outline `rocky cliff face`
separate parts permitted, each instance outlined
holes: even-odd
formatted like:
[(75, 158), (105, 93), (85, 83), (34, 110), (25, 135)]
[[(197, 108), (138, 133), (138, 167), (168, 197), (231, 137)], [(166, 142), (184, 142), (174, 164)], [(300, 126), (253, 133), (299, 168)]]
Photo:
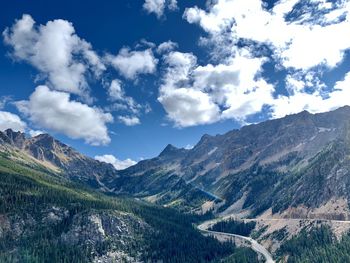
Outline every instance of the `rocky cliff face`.
[(55, 170), (59, 170), (61, 175), (62, 175), (69, 179), (86, 184), (95, 188), (98, 188), (104, 191), (110, 191), (106, 185), (110, 181), (118, 176), (116, 171), (112, 165), (98, 161), (83, 155), (67, 145), (57, 140), (48, 134), (43, 134), (30, 138), (26, 138), (24, 133), (19, 132), (15, 132), (10, 129), (3, 132), (0, 131), (0, 145), (4, 148), (15, 150), (34, 158), (40, 163)]
[[(139, 189), (158, 189), (153, 192), (149, 192), (150, 195), (160, 191), (159, 185), (166, 185), (166, 182), (155, 180), (161, 172), (161, 178), (177, 178), (182, 180), (188, 187), (200, 189), (214, 194), (225, 201), (219, 211), (223, 211), (239, 201), (242, 209), (247, 209), (253, 214), (258, 214), (272, 207), (275, 213), (291, 206), (305, 205), (309, 207), (316, 207), (326, 202), (333, 197), (337, 198), (343, 196), (350, 200), (348, 189), (349, 153), (350, 107), (344, 107), (331, 112), (313, 115), (305, 111), (298, 114), (287, 116), (283, 118), (252, 125), (217, 136), (204, 135), (196, 146), (190, 150), (178, 149), (169, 145), (157, 158), (143, 161), (132, 167), (120, 172), (121, 178), (115, 181), (115, 189), (125, 190), (124, 186), (128, 185), (130, 191), (139, 192)], [(132, 186), (131, 181), (139, 183), (136, 188)]]
[[(8, 239), (19, 240), (30, 238), (43, 229), (50, 229), (61, 228), (62, 232), (57, 234), (57, 245), (71, 247), (77, 249), (88, 250), (94, 262), (140, 262), (139, 258), (145, 251), (140, 250), (143, 247), (139, 244), (145, 243), (144, 236), (153, 231), (151, 227), (141, 219), (131, 214), (121, 213), (117, 211), (103, 211), (93, 210), (80, 212), (72, 216), (68, 210), (64, 207), (57, 207), (53, 206), (43, 210), (38, 214), (29, 213), (12, 215), (0, 215), (0, 240)], [(136, 246), (141, 247), (138, 251), (131, 249)], [(11, 252), (16, 255), (16, 250)]]

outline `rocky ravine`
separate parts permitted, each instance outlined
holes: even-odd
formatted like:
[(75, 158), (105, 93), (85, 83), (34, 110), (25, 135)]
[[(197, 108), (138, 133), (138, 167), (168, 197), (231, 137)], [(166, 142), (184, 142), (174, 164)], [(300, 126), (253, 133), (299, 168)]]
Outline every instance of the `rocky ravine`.
[[(142, 237), (146, 231), (151, 231), (151, 227), (133, 215), (127, 214), (121, 214), (117, 212), (108, 212), (91, 211), (76, 214), (70, 220), (71, 222), (65, 232), (62, 232), (59, 241), (61, 245), (80, 247), (85, 249), (89, 248), (94, 258), (94, 262), (138, 262), (142, 252), (141, 250), (130, 255), (130, 250), (135, 242), (142, 242)], [(41, 213), (41, 218), (34, 217), (30, 214), (10, 216), (1, 215), (0, 232), (0, 239), (4, 238), (11, 235), (14, 239), (21, 237), (34, 235), (38, 225), (45, 225), (45, 227), (52, 227), (60, 225), (64, 221), (69, 219), (69, 212), (65, 208), (53, 207)], [(113, 245), (108, 248), (103, 255), (99, 254), (96, 248), (104, 246), (107, 242)]]

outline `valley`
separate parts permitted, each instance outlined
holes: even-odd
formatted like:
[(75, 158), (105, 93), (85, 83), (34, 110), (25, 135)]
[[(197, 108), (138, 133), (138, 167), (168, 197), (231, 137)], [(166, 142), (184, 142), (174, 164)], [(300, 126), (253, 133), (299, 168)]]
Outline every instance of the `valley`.
[[(25, 134), (8, 129), (0, 134), (0, 263), (10, 258), (10, 262), (42, 262), (48, 257), (69, 262), (153, 262), (159, 260), (166, 262), (260, 262), (299, 262), (298, 254), (294, 254), (290, 247), (295, 247), (306, 257), (310, 257), (310, 251), (331, 251), (339, 257), (347, 258), (348, 254), (338, 247), (348, 245), (347, 235), (350, 229), (349, 189), (350, 185), (350, 107), (344, 107), (334, 111), (315, 115), (305, 112), (245, 127), (217, 136), (204, 135), (192, 149), (179, 149), (169, 144), (156, 158), (144, 160), (124, 170), (116, 170), (111, 164), (100, 162), (82, 154), (47, 134), (42, 134), (29, 138)], [(210, 230), (211, 225), (233, 219), (246, 224), (254, 222), (252, 232), (246, 235)], [(301, 249), (310, 234), (324, 241), (314, 243), (306, 250)], [(61, 250), (54, 250), (54, 246), (60, 246)]]

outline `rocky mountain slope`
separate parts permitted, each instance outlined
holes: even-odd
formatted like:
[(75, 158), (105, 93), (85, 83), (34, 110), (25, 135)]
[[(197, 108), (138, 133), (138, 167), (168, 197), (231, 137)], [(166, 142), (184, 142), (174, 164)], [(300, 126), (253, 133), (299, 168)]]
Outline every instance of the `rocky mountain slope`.
[(104, 185), (117, 176), (117, 172), (112, 165), (95, 160), (80, 153), (68, 146), (57, 140), (48, 134), (43, 134), (30, 138), (26, 138), (25, 134), (9, 129), (3, 132), (0, 131), (0, 146), (2, 151), (16, 151), (22, 153), (22, 157), (25, 156), (35, 160), (42, 165), (59, 173), (68, 179), (88, 185), (106, 191), (110, 190)]
[[(177, 208), (181, 210), (202, 212), (212, 208), (216, 213), (243, 212), (245, 216), (255, 216), (269, 209), (274, 213), (288, 213), (294, 217), (302, 210), (304, 216), (310, 210), (329, 206), (328, 201), (337, 204), (336, 200), (350, 200), (350, 195), (347, 190), (350, 183), (349, 176), (349, 155), (350, 107), (346, 106), (331, 112), (313, 115), (305, 111), (295, 115), (251, 125), (216, 136), (204, 135), (193, 149), (187, 150), (168, 145), (156, 158), (145, 160), (123, 171), (116, 171), (111, 164), (102, 163), (81, 154), (47, 134), (43, 134), (32, 138), (25, 138), (24, 134), (11, 131), (0, 132), (0, 147), (5, 151), (17, 151), (24, 162), (29, 158), (66, 178), (112, 194), (138, 197), (154, 203)], [(349, 218), (348, 208), (329, 216), (339, 218)]]
[[(175, 200), (181, 200), (181, 196), (168, 196), (161, 187), (165, 185), (174, 178), (181, 178), (183, 183), (192, 189), (199, 189), (213, 194), (223, 200), (218, 208), (216, 204), (217, 212), (230, 211), (240, 212), (244, 210), (251, 215), (257, 215), (272, 207), (274, 213), (281, 212), (292, 207), (316, 208), (326, 204), (331, 200), (344, 198), (349, 201), (350, 168), (349, 163), (350, 149), (349, 145), (350, 121), (350, 107), (346, 106), (335, 111), (313, 115), (305, 111), (298, 114), (287, 116), (283, 118), (246, 126), (238, 130), (233, 130), (225, 134), (214, 136), (204, 135), (196, 146), (192, 150), (178, 149), (170, 145), (156, 158), (142, 161), (134, 166), (119, 172), (119, 176), (111, 185), (116, 192), (129, 192), (152, 196), (153, 201), (172, 205)], [(347, 211), (343, 211), (343, 217), (348, 217)]]
[(156, 158), (145, 160), (123, 171), (116, 171), (111, 164), (102, 163), (83, 155), (47, 134), (28, 138), (22, 133), (9, 130), (0, 133), (0, 262), (10, 258), (12, 262), (40, 262), (47, 257), (68, 262), (101, 262), (120, 261), (131, 262), (159, 260), (167, 261), (169, 254), (180, 261), (186, 258), (186, 262), (197, 262), (200, 257), (206, 262), (224, 257), (233, 252), (232, 247), (201, 236), (192, 226), (200, 216), (184, 215), (169, 209), (151, 205), (143, 200), (189, 212), (199, 212), (210, 209), (215, 213), (233, 213), (248, 217), (275, 218), (314, 218), (350, 220), (350, 180), (350, 107), (344, 107), (334, 111), (315, 115), (305, 112), (245, 127), (217, 136), (204, 135), (193, 149), (187, 150), (168, 145)]
[[(173, 201), (172, 206), (176, 206), (182, 209), (188, 210), (201, 204), (206, 200), (213, 200), (212, 196), (193, 185), (186, 183), (184, 179), (176, 175), (171, 174), (169, 177), (163, 174), (162, 171), (149, 170), (146, 166), (144, 170), (152, 174), (152, 182), (147, 182), (148, 176), (129, 176), (117, 170), (110, 164), (98, 161), (82, 154), (69, 146), (57, 140), (48, 134), (41, 134), (31, 138), (27, 138), (24, 133), (18, 132), (9, 129), (3, 132), (0, 131), (0, 151), (5, 152), (12, 158), (16, 152), (15, 162), (28, 163), (34, 162), (69, 180), (80, 183), (107, 193), (139, 197), (148, 197), (152, 200), (151, 195), (162, 195), (161, 204), (166, 204)], [(174, 147), (170, 146), (163, 151), (155, 162), (159, 165), (165, 164), (174, 161), (183, 154), (187, 150), (179, 150)], [(137, 169), (142, 169), (142, 162), (141, 166), (137, 166)], [(178, 205), (175, 204), (179, 201)]]
[[(19, 149), (31, 145), (26, 142), (13, 149), (10, 145), (19, 143), (18, 134), (12, 133), (13, 137), (2, 136), (2, 140), (7, 140), (6, 145), (2, 145), (0, 153), (0, 262), (19, 262), (23, 263), (42, 262), (189, 262), (213, 262), (230, 255), (237, 250), (230, 244), (221, 244), (212, 238), (202, 236), (199, 232), (194, 229), (193, 224), (200, 218), (193, 216), (180, 214), (174, 210), (152, 205), (133, 199), (108, 196), (67, 178), (66, 174), (58, 172), (42, 160), (38, 161), (28, 154)], [(62, 149), (63, 145), (54, 146)]]

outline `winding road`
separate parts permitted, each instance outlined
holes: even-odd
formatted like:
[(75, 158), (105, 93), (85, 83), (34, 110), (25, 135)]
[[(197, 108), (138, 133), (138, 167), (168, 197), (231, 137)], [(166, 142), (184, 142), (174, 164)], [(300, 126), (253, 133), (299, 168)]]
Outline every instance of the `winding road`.
[(235, 238), (241, 239), (250, 243), (250, 247), (255, 251), (260, 254), (265, 258), (265, 262), (268, 263), (276, 263), (273, 259), (271, 254), (261, 245), (255, 240), (249, 237), (234, 234), (222, 232), (212, 231), (208, 230), (212, 225), (223, 219), (213, 219), (215, 220), (210, 220), (206, 221), (196, 227), (203, 233), (205, 233), (210, 234), (216, 237), (220, 237), (224, 239), (228, 239)]
[[(222, 217), (211, 220), (206, 221), (196, 227), (203, 233), (210, 234), (220, 239), (224, 240), (228, 240), (233, 238), (237, 238), (250, 243), (250, 247), (255, 251), (260, 254), (265, 258), (266, 263), (275, 263), (271, 255), (267, 249), (266, 249), (260, 244), (255, 240), (249, 237), (239, 235), (230, 233), (213, 231), (208, 230), (211, 226), (220, 221), (225, 220), (232, 217), (234, 215), (227, 215), (224, 217)], [(262, 220), (267, 221), (309, 221), (333, 222), (334, 223), (350, 224), (350, 220), (335, 220), (319, 218), (308, 219), (302, 218), (267, 218), (265, 219), (244, 219), (247, 221), (258, 221)]]

